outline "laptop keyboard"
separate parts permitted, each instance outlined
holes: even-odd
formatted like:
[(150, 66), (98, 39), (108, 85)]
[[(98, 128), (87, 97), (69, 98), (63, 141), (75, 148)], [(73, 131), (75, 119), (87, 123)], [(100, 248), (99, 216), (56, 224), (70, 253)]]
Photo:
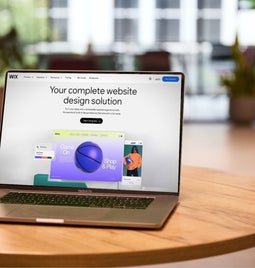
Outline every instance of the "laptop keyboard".
[(11, 192), (1, 198), (0, 199), (0, 203), (17, 204), (40, 205), (72, 206), (83, 207), (113, 208), (138, 209), (146, 209), (153, 200), (153, 198), (133, 197), (125, 197), (103, 196), (87, 196), (81, 195), (59, 194), (53, 194), (31, 193)]

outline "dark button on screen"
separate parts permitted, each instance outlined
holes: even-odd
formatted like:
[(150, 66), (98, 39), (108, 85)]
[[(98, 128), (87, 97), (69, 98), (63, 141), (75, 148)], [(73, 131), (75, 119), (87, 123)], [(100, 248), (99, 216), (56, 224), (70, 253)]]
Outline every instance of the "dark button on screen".
[(101, 118), (81, 118), (80, 121), (80, 123), (85, 124), (101, 124), (103, 123), (103, 119)]

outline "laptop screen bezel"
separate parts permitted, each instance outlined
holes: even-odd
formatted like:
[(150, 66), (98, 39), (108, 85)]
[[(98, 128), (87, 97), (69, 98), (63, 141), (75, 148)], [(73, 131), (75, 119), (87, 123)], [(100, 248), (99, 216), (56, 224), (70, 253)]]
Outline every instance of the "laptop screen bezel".
[(183, 124), (184, 100), (184, 89), (185, 77), (184, 73), (180, 72), (164, 71), (125, 71), (85, 70), (77, 70), (73, 71), (69, 70), (34, 70), (24, 69), (26, 70), (18, 69), (20, 70), (15, 69), (13, 70), (8, 70), (5, 75), (5, 83), (3, 91), (2, 110), (1, 122), (0, 127), (0, 149), (1, 147), (1, 140), (5, 108), (5, 98), (7, 86), (8, 75), (12, 73), (56, 73), (91, 74), (147, 74), (178, 75), (181, 77), (181, 90), (180, 107), (179, 140), (179, 154), (178, 161), (179, 159), (178, 172), (178, 188), (177, 192), (167, 192), (143, 190), (134, 190), (112, 189), (84, 188), (49, 186), (21, 185), (13, 184), (0, 184), (0, 189), (15, 189), (34, 190), (57, 191), (79, 192), (84, 193), (93, 193), (91, 192), (103, 193), (106, 191), (110, 193), (117, 193), (140, 194), (138, 193), (152, 195), (158, 194), (167, 195), (172, 194), (179, 195), (180, 191), (181, 164), (182, 148)]

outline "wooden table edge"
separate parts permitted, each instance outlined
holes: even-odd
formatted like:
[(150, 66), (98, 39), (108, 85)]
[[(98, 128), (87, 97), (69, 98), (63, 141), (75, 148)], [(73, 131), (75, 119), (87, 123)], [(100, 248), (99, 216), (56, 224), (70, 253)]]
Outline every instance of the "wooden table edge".
[(175, 248), (167, 248), (160, 250), (152, 250), (127, 252), (96, 254), (57, 254), (49, 255), (39, 254), (41, 255), (33, 254), (0, 254), (0, 266), (3, 267), (76, 267), (116, 267), (127, 266), (148, 265), (159, 264), (190, 260), (215, 256), (226, 254), (254, 247), (255, 245), (255, 234), (245, 236), (213, 243)]

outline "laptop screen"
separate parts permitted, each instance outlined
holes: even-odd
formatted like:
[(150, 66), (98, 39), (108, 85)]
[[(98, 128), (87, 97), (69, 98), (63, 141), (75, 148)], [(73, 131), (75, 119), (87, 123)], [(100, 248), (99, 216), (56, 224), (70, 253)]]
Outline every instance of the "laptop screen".
[(123, 190), (166, 192), (178, 193), (179, 187), (183, 92), (184, 76), (180, 73), (166, 73), (98, 72), (81, 72), (17, 71), (7, 72), (1, 133), (0, 162), (0, 184), (63, 187)]

